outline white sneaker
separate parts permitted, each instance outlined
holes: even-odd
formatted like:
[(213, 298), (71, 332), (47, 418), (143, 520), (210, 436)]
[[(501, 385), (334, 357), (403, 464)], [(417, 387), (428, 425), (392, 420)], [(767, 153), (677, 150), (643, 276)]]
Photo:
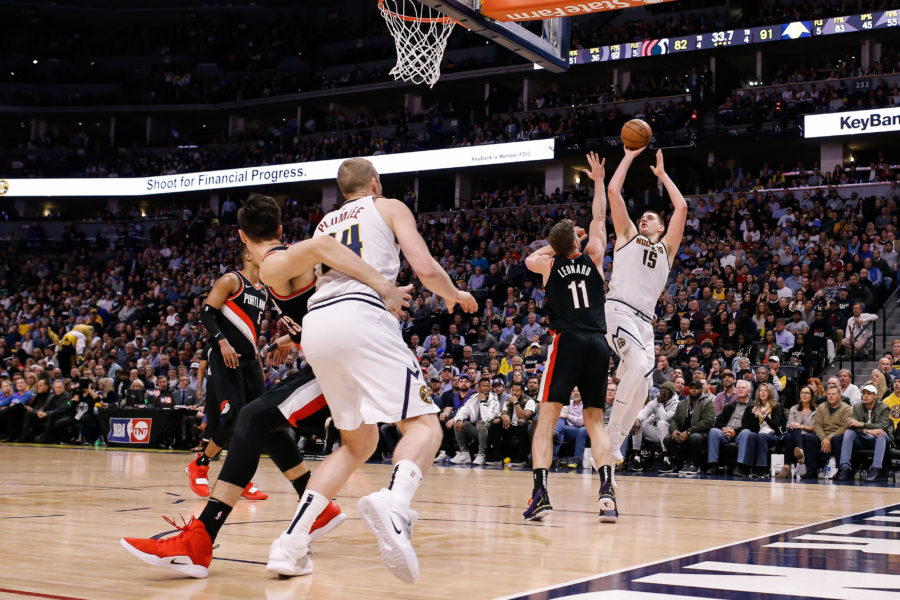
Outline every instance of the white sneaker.
[(471, 463), (475, 466), (483, 466), (485, 463), (485, 455), (483, 454), (477, 454), (473, 462)]
[(472, 462), (471, 456), (468, 451), (460, 451), (450, 460), (451, 464), (467, 464)]
[(364, 523), (376, 535), (383, 561), (392, 574), (406, 583), (414, 583), (419, 577), (418, 559), (410, 540), (413, 525), (419, 516), (415, 511), (401, 507), (394, 499), (390, 491), (385, 488), (361, 498), (358, 504), (358, 511)]
[(435, 463), (439, 463), (449, 459), (448, 455), (447, 454), (444, 450), (441, 450), (435, 458), (433, 462)]
[(284, 533), (272, 543), (266, 568), (268, 572), (286, 576), (300, 576), (312, 573), (313, 565), (308, 553), (309, 535), (299, 534), (292, 535)]

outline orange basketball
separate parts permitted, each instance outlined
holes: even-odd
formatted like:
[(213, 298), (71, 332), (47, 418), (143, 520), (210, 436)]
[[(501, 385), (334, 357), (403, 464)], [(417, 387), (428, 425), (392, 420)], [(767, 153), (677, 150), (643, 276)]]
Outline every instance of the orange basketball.
[(649, 125), (644, 121), (640, 119), (632, 119), (623, 126), (621, 133), (621, 139), (626, 148), (636, 150), (648, 145), (652, 138), (652, 131)]

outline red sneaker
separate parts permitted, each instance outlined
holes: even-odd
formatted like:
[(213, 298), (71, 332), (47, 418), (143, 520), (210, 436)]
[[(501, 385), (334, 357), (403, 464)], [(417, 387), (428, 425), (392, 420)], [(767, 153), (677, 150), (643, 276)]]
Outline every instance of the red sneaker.
[(210, 493), (208, 482), (208, 466), (198, 466), (195, 460), (202, 455), (198, 453), (197, 457), (190, 462), (185, 469), (189, 479), (189, 485), (192, 492), (201, 497), (208, 497)]
[(346, 520), (346, 516), (334, 501), (330, 501), (326, 507), (316, 520), (311, 528), (309, 535), (310, 542), (316, 541), (320, 537), (333, 530)]
[(244, 498), (250, 500), (265, 500), (268, 498), (268, 494), (262, 491), (252, 482), (248, 483), (241, 495)]
[(213, 543), (202, 522), (193, 518), (183, 526), (176, 525), (174, 521), (165, 517), (165, 520), (180, 530), (178, 534), (162, 539), (121, 538), (120, 544), (126, 551), (147, 563), (169, 569), (194, 578), (206, 578), (212, 558)]

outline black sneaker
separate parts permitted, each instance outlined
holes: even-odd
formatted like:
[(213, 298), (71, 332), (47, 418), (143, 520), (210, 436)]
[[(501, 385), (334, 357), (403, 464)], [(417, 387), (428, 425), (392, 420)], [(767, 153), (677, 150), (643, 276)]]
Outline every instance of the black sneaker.
[(642, 460), (640, 456), (634, 456), (629, 462), (628, 466), (628, 470), (635, 472), (643, 472), (644, 468)]
[(845, 482), (853, 480), (853, 471), (848, 467), (841, 467), (835, 479), (837, 481)]
[(671, 473), (675, 470), (669, 458), (670, 457), (664, 457), (662, 461), (659, 464), (658, 469), (658, 473)]
[(687, 474), (697, 474), (699, 471), (698, 467), (691, 463), (687, 463), (680, 469), (680, 473)]
[(718, 463), (714, 462), (710, 463), (709, 462), (705, 472), (708, 475), (714, 475), (718, 474), (719, 469), (718, 467)]
[(613, 523), (617, 522), (618, 514), (614, 490), (610, 490), (609, 492), (600, 494), (598, 503), (599, 505), (599, 513), (598, 520), (602, 523)]
[(884, 470), (880, 468), (870, 468), (867, 473), (865, 480), (867, 482), (881, 482), (887, 480), (886, 474)]
[(741, 463), (736, 463), (733, 474), (737, 477), (747, 477), (751, 474), (747, 466)]
[(523, 516), (527, 521), (540, 521), (554, 509), (550, 503), (548, 494), (545, 488), (539, 488), (534, 491), (533, 495), (528, 504), (528, 508), (524, 511)]

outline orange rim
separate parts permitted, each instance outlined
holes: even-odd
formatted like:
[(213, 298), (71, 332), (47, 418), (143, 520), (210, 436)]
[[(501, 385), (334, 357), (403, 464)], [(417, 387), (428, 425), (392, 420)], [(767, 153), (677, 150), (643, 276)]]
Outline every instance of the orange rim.
[(378, 0), (379, 9), (384, 13), (389, 14), (391, 17), (403, 20), (408, 22), (425, 23), (439, 23), (443, 25), (448, 25), (457, 21), (449, 17), (415, 17), (402, 14), (391, 10), (384, 5), (385, 0)]

